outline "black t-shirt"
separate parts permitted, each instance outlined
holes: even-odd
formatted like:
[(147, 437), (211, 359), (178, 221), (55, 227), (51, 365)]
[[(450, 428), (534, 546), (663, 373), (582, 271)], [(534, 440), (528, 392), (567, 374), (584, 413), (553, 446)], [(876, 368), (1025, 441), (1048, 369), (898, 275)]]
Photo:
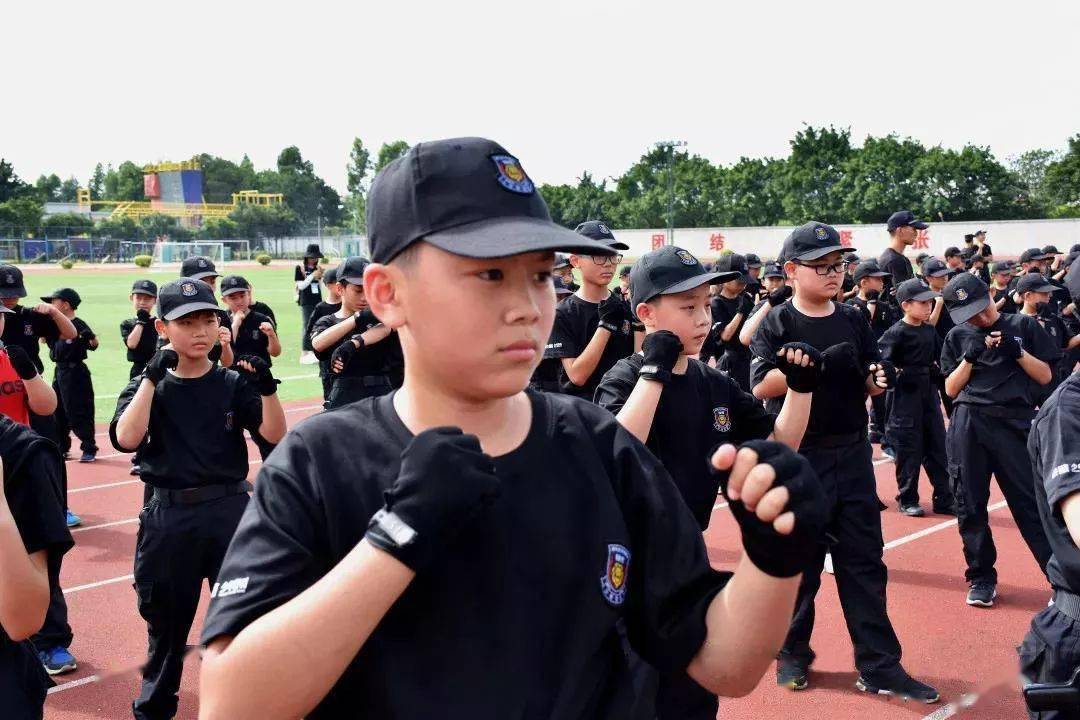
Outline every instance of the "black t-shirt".
[[(263, 359), (267, 364), (272, 364), (272, 359), (269, 353), (269, 337), (258, 327), (264, 322), (272, 322), (269, 317), (258, 312), (249, 310), (241, 324), (239, 330), (232, 339), (232, 347), (234, 358), (244, 355), (254, 355)], [(232, 320), (230, 316), (228, 328), (232, 329)]]
[[(575, 295), (570, 295), (557, 306), (552, 332), (544, 354), (544, 358), (576, 358), (583, 352), (595, 333), (599, 323), (598, 304), (586, 301)], [(634, 352), (634, 335), (629, 304), (626, 302), (626, 318), (618, 332), (611, 334), (595, 369), (584, 385), (579, 386), (570, 381), (564, 370), (560, 374), (563, 392), (592, 401), (596, 387), (606, 372), (619, 360), (628, 356)]]
[(29, 308), (18, 304), (13, 309), (13, 314), (6, 315), (4, 329), (0, 338), (6, 346), (16, 345), (24, 349), (32, 360), (39, 373), (43, 371), (43, 365), (40, 355), (39, 338), (44, 338), (50, 350), (61, 335), (53, 318), (46, 314), (35, 312)]
[[(313, 331), (314, 323), (323, 317), (335, 314), (341, 307), (341, 303), (329, 303), (324, 301), (316, 305), (312, 312), (305, 329), (305, 336), (310, 338), (314, 337)], [(326, 377), (330, 371), (328, 358), (319, 358), (320, 374), (321, 377)]]
[[(985, 350), (979, 357), (972, 370), (970, 380), (953, 402), (977, 405), (995, 405), (1033, 408), (1040, 395), (1040, 386), (1031, 379), (1015, 360), (1004, 355), (995, 348)], [(1019, 314), (1002, 314), (992, 327), (984, 331), (967, 323), (957, 326), (946, 336), (941, 355), (940, 368), (945, 377), (953, 372), (963, 358), (966, 349), (972, 345), (984, 345), (986, 336), (991, 332), (997, 331), (1017, 338), (1026, 352), (1052, 366), (1061, 358), (1061, 351), (1033, 318)]]
[[(241, 378), (235, 370), (214, 366), (205, 374), (196, 378), (181, 378), (169, 372), (156, 386), (151, 406), (147, 435), (138, 447), (142, 481), (156, 487), (180, 489), (239, 482), (245, 480), (249, 471), (247, 447), (242, 430), (257, 432), (262, 422), (262, 399), (256, 388)], [(116, 436), (116, 424), (134, 397), (142, 378), (137, 376), (121, 392), (110, 428), (110, 440), (120, 452), (130, 452), (136, 448), (121, 447)]]
[(1035, 478), (1035, 488), (1039, 513), (1053, 553), (1046, 570), (1052, 587), (1080, 595), (1080, 549), (1070, 535), (1061, 511), (1061, 501), (1080, 491), (1080, 374), (1074, 373), (1064, 381), (1043, 405), (1035, 419), (1028, 440), (1028, 448)]
[[(623, 619), (632, 646), (646, 661), (663, 671), (685, 668), (704, 642), (706, 607), (731, 576), (710, 568), (701, 532), (660, 462), (605, 411), (571, 396), (527, 391), (534, 412), (530, 432), (520, 448), (494, 459), (501, 495), (441, 550), (437, 561), (417, 576), (384, 617), (326, 697), (307, 717), (526, 719), (626, 718), (634, 695), (615, 623)], [(398, 479), (401, 453), (413, 437), (394, 411), (393, 394), (363, 400), (300, 422), (266, 460), (218, 576), (223, 584), (245, 577), (246, 591), (212, 598), (202, 636), (204, 642), (238, 633), (261, 616), (297, 596), (338, 564), (362, 539), (371, 516), (384, 506), (383, 492)]]
[[(822, 351), (846, 341), (854, 346), (860, 369), (867, 369), (860, 375), (854, 372), (847, 374), (826, 371), (813, 396), (805, 444), (811, 444), (815, 435), (853, 434), (867, 429), (866, 384), (870, 364), (880, 359), (879, 351), (868, 324), (860, 311), (853, 306), (834, 302), (834, 312), (827, 317), (809, 317), (798, 311), (792, 302), (786, 302), (770, 311), (754, 335), (751, 345), (753, 356), (751, 386), (759, 384), (768, 372), (776, 367), (776, 353), (787, 342), (804, 342)], [(782, 405), (783, 397), (777, 397), (766, 402), (766, 407), (776, 413)]]
[(56, 339), (53, 343), (50, 350), (50, 358), (53, 362), (62, 363), (78, 362), (86, 359), (88, 350), (93, 350), (88, 341), (83, 338), (84, 333), (89, 331), (92, 336), (92, 331), (82, 318), (75, 317), (70, 319), (78, 333), (75, 338), (67, 340)]
[[(135, 349), (128, 348), (126, 356), (127, 360), (134, 363), (146, 363), (151, 359), (157, 348), (158, 335), (153, 320), (144, 325), (140, 339)], [(138, 324), (138, 318), (129, 318), (120, 323), (120, 333), (126, 347), (127, 340), (131, 333)]]
[[(738, 444), (753, 439), (764, 439), (772, 433), (775, 419), (753, 396), (743, 391), (725, 374), (695, 359), (690, 359), (686, 373), (673, 376), (664, 386), (646, 444), (660, 460), (671, 476), (702, 530), (708, 526), (719, 488), (719, 478), (709, 470), (706, 459), (717, 446), (724, 443)], [(645, 358), (636, 353), (618, 362), (605, 376), (596, 390), (595, 402), (615, 415), (621, 410), (636, 384)]]
[[(320, 282), (316, 280), (312, 280), (312, 282), (305, 288), (298, 290), (298, 304), (305, 306), (316, 306), (322, 301)], [(294, 282), (301, 282), (311, 275), (317, 269), (317, 265), (309, 269), (306, 265), (299, 265), (295, 267), (294, 276)]]
[(882, 359), (892, 362), (899, 369), (929, 369), (938, 362), (943, 341), (933, 326), (925, 323), (916, 327), (900, 319), (877, 340)]
[[(718, 295), (712, 298), (710, 302), (712, 317), (712, 327), (703, 344), (698, 358), (703, 362), (707, 362), (711, 358), (719, 358), (727, 353), (738, 356), (749, 358), (749, 348), (743, 345), (738, 338), (739, 326), (729, 341), (723, 342), (720, 337), (723, 330), (733, 319), (745, 301), (745, 293), (741, 293), (735, 298), (728, 298), (722, 295)], [(744, 323), (750, 312), (743, 317)]]
[[(955, 325), (947, 308), (943, 307), (939, 315), (935, 328), (942, 342), (948, 333)], [(944, 302), (939, 300), (936, 302)]]
[(990, 293), (992, 301), (996, 303), (1004, 298), (1004, 301), (1000, 307), (998, 312), (1007, 313), (1015, 313), (1018, 309), (1015, 302), (1012, 297), (1013, 292), (1015, 292), (1015, 286), (1010, 290), (1009, 288), (1001, 289), (990, 287)]
[(892, 289), (904, 281), (915, 277), (911, 262), (902, 254), (897, 252), (890, 247), (881, 253), (878, 259), (878, 265), (882, 271), (890, 273), (891, 277), (883, 278), (886, 292), (891, 294)]
[[(74, 545), (64, 520), (64, 504), (61, 488), (61, 459), (55, 446), (26, 427), (4, 416), (0, 416), (0, 457), (3, 461), (3, 492), (26, 552), (32, 554), (44, 550), (54, 560), (60, 557)], [(0, 650), (13, 642), (0, 626)]]
[(249, 310), (260, 313), (266, 316), (276, 329), (277, 328), (276, 317), (272, 309), (266, 304), (260, 301), (254, 301), (250, 303)]
[(880, 339), (884, 332), (895, 324), (899, 319), (901, 315), (883, 294), (877, 303), (877, 307), (872, 318), (866, 301), (856, 295), (845, 302), (859, 310), (865, 321), (869, 323), (874, 339)]
[[(399, 335), (393, 330), (387, 337), (380, 341), (360, 348), (346, 368), (339, 374), (332, 374), (337, 377), (392, 376), (402, 356)], [(329, 362), (335, 350), (355, 334), (360, 334), (381, 323), (369, 311), (363, 317), (359, 325), (335, 344), (320, 352), (316, 352), (316, 358)], [(353, 322), (350, 317), (341, 318), (334, 314), (321, 317), (312, 327), (312, 338), (324, 331), (343, 321)]]

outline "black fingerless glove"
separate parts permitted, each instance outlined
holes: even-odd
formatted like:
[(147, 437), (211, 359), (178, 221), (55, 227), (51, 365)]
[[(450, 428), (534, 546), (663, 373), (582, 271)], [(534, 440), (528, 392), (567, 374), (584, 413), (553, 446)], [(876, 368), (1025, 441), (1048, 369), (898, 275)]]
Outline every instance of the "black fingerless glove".
[(175, 369), (179, 361), (179, 356), (174, 350), (168, 349), (162, 349), (157, 351), (144, 368), (143, 376), (152, 383), (156, 385), (165, 377), (167, 370)]
[(364, 309), (354, 313), (355, 328), (360, 332), (366, 331), (380, 322), (370, 309)]
[(151, 323), (152, 319), (151, 314), (146, 309), (141, 309), (137, 311), (136, 317), (138, 324), (147, 325)]
[(342, 368), (340, 372), (344, 372), (347, 368), (359, 349), (352, 341), (356, 341), (361, 348), (365, 345), (362, 336), (358, 333), (347, 339), (334, 350), (331, 356), (331, 371), (333, 372), (333, 366), (339, 359), (342, 363)]
[(721, 488), (729, 502), (729, 509), (741, 529), (743, 547), (748, 557), (759, 570), (771, 576), (783, 578), (796, 576), (804, 570), (815, 555), (822, 552), (821, 544), (828, 517), (827, 501), (818, 476), (806, 459), (781, 443), (755, 439), (740, 446), (756, 451), (759, 463), (771, 465), (776, 475), (772, 488), (787, 487), (789, 496), (784, 512), (791, 511), (795, 516), (794, 529), (789, 535), (782, 535), (775, 530), (772, 523), (762, 521), (739, 500), (732, 501), (727, 495), (728, 472), (720, 472)]
[(792, 296), (793, 292), (792, 288), (786, 285), (769, 293), (767, 297), (769, 305), (775, 307), (787, 301)]
[[(776, 361), (777, 366), (785, 376), (789, 388), (796, 392), (806, 393), (813, 392), (817, 387), (821, 376), (823, 361), (823, 354), (811, 345), (800, 342), (792, 342), (782, 346), (783, 353), (777, 356)], [(800, 349), (805, 356), (809, 357), (812, 364), (805, 367), (797, 363), (788, 363), (787, 356), (787, 350), (795, 351)]]
[(19, 346), (12, 345), (6, 347), (9, 359), (13, 367), (20, 378), (24, 380), (30, 380), (37, 376), (38, 372), (36, 367), (24, 349)]
[(743, 315), (744, 320), (749, 317), (754, 307), (754, 303), (751, 297), (745, 293), (740, 294), (740, 300), (737, 312)]
[(605, 328), (615, 335), (621, 331), (622, 324), (626, 317), (626, 303), (614, 294), (610, 294), (609, 297), (599, 303), (598, 307), (599, 321), (599, 326)]
[[(244, 380), (253, 384), (262, 396), (269, 396), (275, 394), (280, 381), (273, 378), (269, 364), (263, 359), (254, 355), (242, 355), (234, 359), (233, 369), (237, 371)], [(251, 369), (245, 367), (240, 363), (246, 363)]]
[(644, 339), (642, 349), (644, 357), (643, 365), (639, 373), (640, 377), (665, 383), (671, 379), (671, 372), (683, 350), (683, 346), (678, 336), (671, 332), (662, 330), (647, 335)]
[[(897, 379), (897, 371), (894, 364), (885, 360), (880, 360), (875, 363), (884, 373), (886, 385), (883, 389), (888, 390), (895, 387)], [(875, 386), (880, 387), (877, 383), (876, 372), (870, 373), (867, 374), (872, 374)]]
[(1021, 357), (1023, 351), (1021, 345), (1013, 335), (1009, 334), (1005, 334), (998, 332), (992, 334), (1001, 338), (997, 348), (999, 353), (1007, 357), (1017, 360)]
[(966, 342), (963, 347), (963, 360), (971, 364), (975, 364), (981, 356), (986, 351), (985, 341), (982, 336), (978, 336), (978, 340)]
[(366, 533), (368, 542), (388, 553), (417, 573), (429, 566), (439, 554), (445, 553), (461, 530), (499, 495), (499, 482), (492, 459), (482, 452), (477, 436), (463, 434), (459, 428), (439, 427), (421, 432), (411, 440), (402, 453), (400, 471), (392, 487), (384, 492), (385, 506), (372, 517)]

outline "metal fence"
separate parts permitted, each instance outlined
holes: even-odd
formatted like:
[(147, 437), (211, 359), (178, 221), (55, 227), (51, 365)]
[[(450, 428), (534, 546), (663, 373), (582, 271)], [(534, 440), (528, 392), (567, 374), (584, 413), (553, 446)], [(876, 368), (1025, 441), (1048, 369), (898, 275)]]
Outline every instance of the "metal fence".
[[(131, 263), (137, 255), (155, 256), (155, 249), (161, 241), (142, 241), (124, 238), (54, 237), (13, 238), (0, 236), (0, 261), (10, 263), (55, 263), (65, 259), (93, 263)], [(342, 258), (366, 253), (366, 238), (360, 235), (324, 236), (313, 235), (292, 237), (215, 240), (182, 240), (177, 243), (188, 245), (203, 243), (224, 245), (225, 261), (250, 260), (264, 253), (276, 259), (300, 259), (310, 244), (319, 245), (322, 253), (331, 258)]]

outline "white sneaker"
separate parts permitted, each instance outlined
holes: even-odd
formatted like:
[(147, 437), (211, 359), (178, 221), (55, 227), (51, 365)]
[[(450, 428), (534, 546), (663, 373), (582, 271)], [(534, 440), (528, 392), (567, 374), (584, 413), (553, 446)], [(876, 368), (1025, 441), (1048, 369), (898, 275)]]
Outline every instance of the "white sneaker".
[(301, 354), (299, 362), (303, 365), (308, 365), (317, 364), (318, 360), (313, 352), (305, 352)]
[(832, 553), (827, 553), (825, 558), (824, 565), (824, 571), (829, 574), (834, 574), (833, 560), (831, 554)]

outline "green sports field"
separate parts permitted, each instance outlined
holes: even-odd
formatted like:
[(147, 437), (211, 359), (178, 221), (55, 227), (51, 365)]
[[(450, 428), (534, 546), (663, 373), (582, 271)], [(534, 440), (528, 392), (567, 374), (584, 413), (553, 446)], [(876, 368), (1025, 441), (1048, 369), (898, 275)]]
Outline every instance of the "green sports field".
[[(88, 358), (95, 391), (95, 416), (98, 422), (110, 420), (115, 409), (116, 397), (127, 383), (130, 364), (125, 358), (126, 350), (120, 336), (119, 327), (121, 320), (134, 316), (129, 299), (130, 288), (135, 279), (149, 278), (159, 285), (177, 277), (176, 270), (133, 269), (129, 271), (116, 269), (40, 271), (26, 268), (25, 283), (28, 295), (22, 302), (30, 307), (39, 302), (39, 297), (61, 287), (73, 287), (83, 299), (77, 315), (89, 324), (100, 340), (100, 348)], [(321, 386), (317, 376), (317, 366), (299, 364), (300, 346), (300, 309), (293, 299), (293, 264), (266, 267), (218, 268), (223, 274), (240, 273), (254, 285), (256, 298), (270, 305), (276, 314), (283, 349), (281, 357), (274, 359), (273, 375), (283, 379), (279, 395), (284, 400), (321, 397)], [(46, 365), (46, 377), (51, 383), (53, 372), (44, 347), (42, 355)]]

